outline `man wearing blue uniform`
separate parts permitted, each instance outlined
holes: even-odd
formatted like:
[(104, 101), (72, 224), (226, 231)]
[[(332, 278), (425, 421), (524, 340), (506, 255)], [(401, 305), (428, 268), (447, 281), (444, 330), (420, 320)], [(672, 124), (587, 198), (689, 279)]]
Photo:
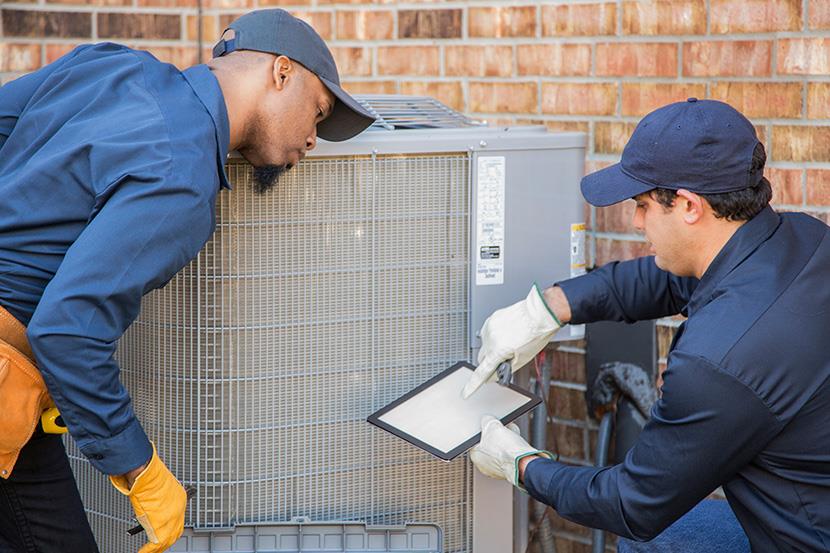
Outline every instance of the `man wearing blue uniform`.
[[(549, 453), (538, 451), (494, 418), (484, 418), (482, 440), (470, 457), (484, 474), (510, 480), (569, 520), (638, 541), (650, 541), (721, 486), (754, 552), (817, 552), (830, 550), (830, 355), (830, 232), (825, 224), (803, 213), (777, 213), (768, 205), (772, 189), (762, 174), (766, 156), (750, 122), (726, 103), (690, 99), (652, 111), (638, 125), (617, 164), (583, 178), (581, 191), (589, 203), (603, 207), (631, 198), (636, 202), (633, 225), (644, 233), (653, 255), (625, 262), (610, 263), (586, 275), (558, 283), (542, 293), (535, 286), (526, 299), (492, 314), (482, 329), (481, 363), (464, 392), (468, 396), (489, 379), (500, 361), (512, 358), (515, 370), (533, 357), (562, 324), (612, 320), (629, 322), (681, 314), (687, 317), (672, 341), (661, 394), (640, 437), (621, 464), (602, 468), (574, 467), (554, 461)], [(724, 551), (708, 542), (713, 528), (700, 527), (695, 540), (699, 551)], [(673, 549), (664, 541), (662, 551), (692, 551), (690, 544)], [(620, 550), (639, 546), (623, 543)]]
[(217, 45), (211, 62), (181, 71), (147, 54), (114, 44), (82, 45), (52, 64), (0, 87), (0, 314), (0, 552), (97, 552), (59, 436), (41, 429), (41, 411), (55, 406), (83, 454), (129, 499), (149, 539), (141, 553), (164, 551), (182, 535), (186, 496), (183, 487), (164, 465), (136, 418), (113, 357), (117, 341), (138, 314), (142, 295), (163, 285), (199, 252), (214, 230), (216, 194), (229, 187), (223, 166), (228, 152), (235, 149), (254, 166), (258, 191), (269, 189), (281, 172), (298, 163), (315, 145), (317, 137), (337, 141), (350, 138), (368, 127), (374, 118), (341, 89), (335, 62), (321, 38), (307, 25), (282, 10), (260, 10), (233, 21)]

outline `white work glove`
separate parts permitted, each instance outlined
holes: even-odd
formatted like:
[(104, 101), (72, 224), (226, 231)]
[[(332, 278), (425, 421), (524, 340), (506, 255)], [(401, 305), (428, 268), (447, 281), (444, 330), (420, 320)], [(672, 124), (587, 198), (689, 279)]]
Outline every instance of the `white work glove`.
[(505, 427), (499, 420), (492, 416), (486, 414), (481, 420), (482, 430), (480, 443), (473, 448), (470, 453), (470, 459), (482, 474), (492, 478), (503, 479), (524, 490), (519, 481), (518, 469), (520, 460), (526, 456), (537, 455), (552, 459), (553, 455), (549, 452), (535, 449), (522, 438), (516, 425), (512, 423)]
[(462, 391), (463, 398), (467, 398), (486, 382), (494, 380), (497, 367), (505, 360), (510, 360), (512, 371), (516, 372), (542, 350), (556, 332), (562, 326), (545, 302), (537, 285), (535, 283), (526, 298), (510, 306), (496, 311), (485, 321), (480, 334), (482, 345), (478, 355), (478, 367)]

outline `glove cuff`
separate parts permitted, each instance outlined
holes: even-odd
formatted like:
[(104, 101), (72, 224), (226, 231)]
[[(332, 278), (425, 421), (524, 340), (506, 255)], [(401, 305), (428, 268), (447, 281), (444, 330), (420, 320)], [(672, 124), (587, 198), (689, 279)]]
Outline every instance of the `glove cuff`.
[(515, 486), (523, 492), (527, 494), (527, 491), (520, 481), (519, 476), (519, 465), (521, 460), (530, 456), (538, 456), (552, 460), (558, 461), (558, 456), (546, 450), (535, 450), (533, 451), (529, 451), (518, 456), (514, 460), (513, 466), (514, 468), (512, 482)]
[(109, 478), (111, 483), (119, 492), (128, 497), (131, 497), (138, 486), (140, 480), (143, 482), (147, 480), (152, 480), (154, 476), (158, 473), (158, 466), (161, 462), (160, 458), (158, 457), (155, 444), (151, 442), (153, 452), (151, 457), (145, 468), (135, 479), (132, 486), (130, 487), (125, 476), (121, 475), (114, 476), (110, 474)]
[(556, 331), (563, 326), (552, 310), (547, 304), (545, 300), (542, 291), (535, 281), (527, 298), (528, 302), (528, 310), (536, 322), (548, 332)]

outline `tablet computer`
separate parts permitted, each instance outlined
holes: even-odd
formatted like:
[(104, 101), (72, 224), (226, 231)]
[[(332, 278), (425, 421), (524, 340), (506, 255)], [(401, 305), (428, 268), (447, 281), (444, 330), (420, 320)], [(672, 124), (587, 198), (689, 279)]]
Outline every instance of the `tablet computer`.
[(367, 421), (385, 430), (443, 460), (450, 461), (470, 448), (480, 441), (482, 416), (489, 414), (497, 418), (506, 425), (541, 403), (541, 399), (513, 385), (501, 385), (495, 382), (486, 383), (466, 401), (460, 394), (476, 367), (466, 362), (459, 362), (369, 416)]

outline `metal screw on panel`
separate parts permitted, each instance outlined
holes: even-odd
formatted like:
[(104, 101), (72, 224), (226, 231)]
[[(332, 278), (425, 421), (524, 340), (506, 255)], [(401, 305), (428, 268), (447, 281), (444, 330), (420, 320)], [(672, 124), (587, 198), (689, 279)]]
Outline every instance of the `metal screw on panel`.
[(483, 148), (487, 146), (487, 142), (483, 140), (482, 139), (479, 143), (479, 146)]

